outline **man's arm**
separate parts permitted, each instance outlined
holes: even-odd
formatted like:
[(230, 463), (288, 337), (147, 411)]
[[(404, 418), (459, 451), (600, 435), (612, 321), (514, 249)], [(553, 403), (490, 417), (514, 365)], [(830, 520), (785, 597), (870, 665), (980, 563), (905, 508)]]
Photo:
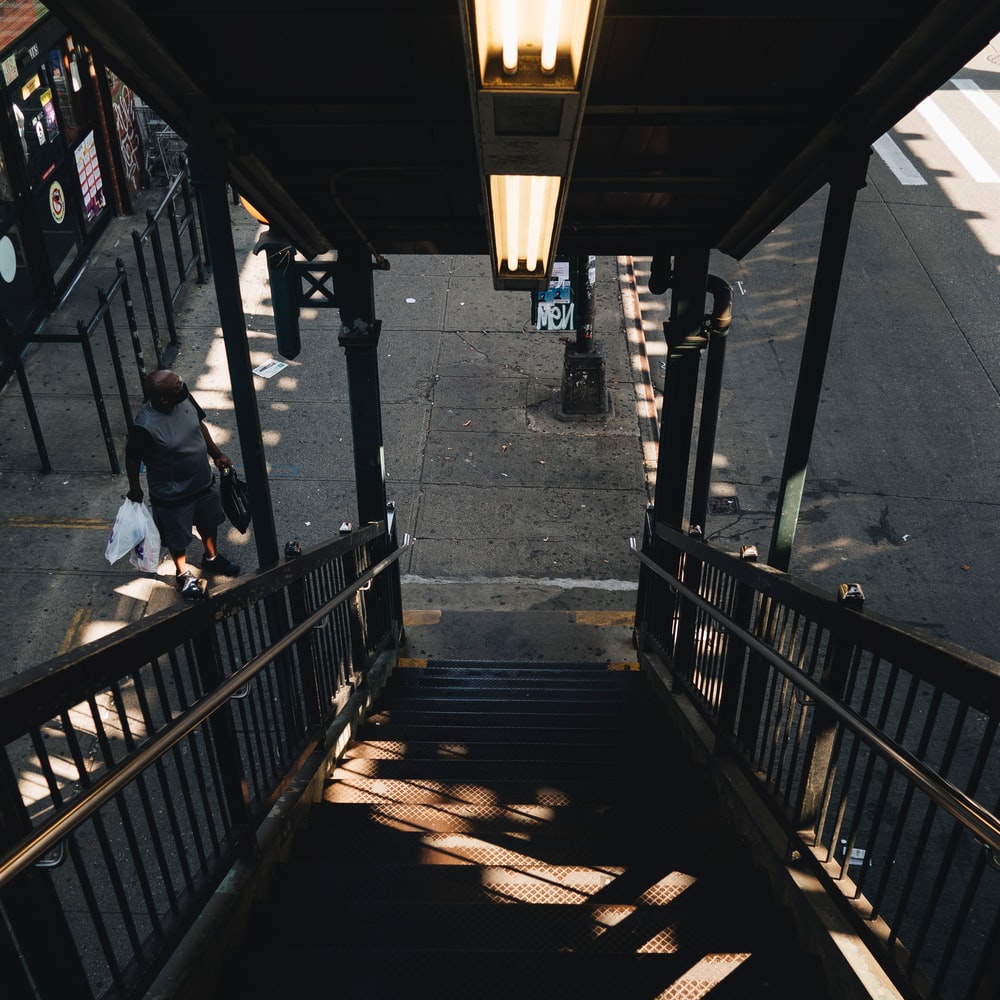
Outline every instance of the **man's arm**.
[(233, 462), (215, 443), (205, 422), (201, 421), (199, 425), (206, 444), (207, 451), (217, 468), (221, 469), (233, 467)]
[(144, 496), (140, 480), (140, 471), (146, 446), (143, 436), (146, 432), (133, 424), (127, 439), (125, 451), (125, 469), (128, 480), (129, 489), (126, 495), (128, 499), (137, 502), (142, 502)]

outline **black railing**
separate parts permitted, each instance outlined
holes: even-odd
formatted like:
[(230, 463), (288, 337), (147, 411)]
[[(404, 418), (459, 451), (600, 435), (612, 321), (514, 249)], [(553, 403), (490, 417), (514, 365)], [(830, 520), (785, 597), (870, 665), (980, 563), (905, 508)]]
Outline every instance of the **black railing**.
[(237, 858), (256, 854), (258, 829), (303, 762), (322, 751), (332, 724), (367, 704), (372, 667), (389, 656), (399, 639), (398, 546), (382, 557), (392, 538), (383, 521), (342, 537), (181, 610), (166, 611), (0, 685), (0, 957), (4, 998), (133, 997), (145, 989)]
[(845, 585), (836, 599), (823, 595), (780, 573), (726, 553), (649, 520), (640, 556), (642, 565), (636, 623), (637, 645), (660, 656), (715, 732), (720, 751), (733, 754), (786, 829), (792, 850), (814, 859), (816, 871), (895, 981), (908, 996), (980, 998), (1000, 996), (1000, 821), (996, 816), (1000, 792), (1000, 664), (950, 645), (917, 637), (863, 611), (863, 595), (856, 585)]
[[(179, 171), (170, 183), (162, 200), (155, 210), (147, 210), (147, 225), (142, 232), (134, 230), (132, 235), (140, 281), (152, 335), (156, 350), (158, 367), (162, 367), (164, 358), (159, 345), (161, 340), (158, 322), (158, 309), (155, 301), (146, 252), (148, 246), (153, 254), (154, 272), (160, 295), (160, 306), (167, 325), (169, 344), (174, 349), (179, 343), (174, 306), (192, 271), (196, 272), (198, 284), (204, 284), (206, 276), (197, 233), (200, 222), (186, 159), (181, 158)], [(172, 255), (165, 254), (160, 224), (166, 218)], [(183, 243), (186, 235), (188, 246)]]
[[(121, 470), (113, 429), (102, 386), (102, 375), (94, 348), (94, 334), (103, 324), (107, 338), (110, 361), (127, 428), (131, 426), (133, 415), (114, 315), (116, 309), (123, 314), (138, 375), (139, 392), (143, 394), (147, 366), (134, 304), (125, 265), (120, 258), (116, 260), (116, 277), (109, 289), (97, 288), (98, 307), (87, 321), (77, 320), (75, 332), (47, 328), (47, 322), (34, 332), (16, 336), (8, 324), (0, 318), (0, 388), (16, 373), (43, 473), (53, 470), (21, 356), (29, 344), (78, 343), (81, 347), (111, 471), (118, 475)], [(192, 273), (196, 273), (198, 284), (204, 283), (206, 273), (197, 233), (200, 220), (186, 162), (182, 157), (179, 171), (168, 186), (156, 209), (147, 211), (148, 224), (142, 233), (133, 230), (133, 241), (149, 329), (150, 342), (157, 369), (172, 364), (179, 343), (174, 308)], [(165, 255), (160, 223), (167, 219), (171, 252)], [(161, 315), (169, 331), (169, 343), (164, 347), (160, 333)], [(146, 247), (152, 249), (153, 269), (151, 274), (146, 257)], [(158, 305), (153, 290), (154, 279), (161, 296)]]

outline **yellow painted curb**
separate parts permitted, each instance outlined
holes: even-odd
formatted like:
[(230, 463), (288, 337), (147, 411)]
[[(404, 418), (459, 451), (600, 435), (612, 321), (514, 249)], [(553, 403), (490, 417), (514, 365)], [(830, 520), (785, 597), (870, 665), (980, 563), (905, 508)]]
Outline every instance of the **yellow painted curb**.
[(613, 611), (609, 612), (595, 611), (576, 611), (573, 616), (576, 624), (603, 626), (621, 626), (632, 627), (634, 623), (634, 611)]
[(404, 610), (403, 619), (404, 627), (437, 624), (441, 621), (442, 610)]

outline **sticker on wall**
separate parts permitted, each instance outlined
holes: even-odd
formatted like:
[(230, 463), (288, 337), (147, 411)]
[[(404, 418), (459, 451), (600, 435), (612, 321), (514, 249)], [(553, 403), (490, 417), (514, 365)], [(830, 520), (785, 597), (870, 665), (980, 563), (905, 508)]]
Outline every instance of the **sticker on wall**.
[(9, 284), (14, 280), (16, 274), (17, 264), (17, 259), (16, 250), (12, 241), (9, 236), (5, 235), (0, 238), (0, 279)]
[(60, 225), (64, 220), (66, 212), (66, 206), (64, 192), (60, 183), (56, 180), (50, 187), (49, 193), (50, 209), (53, 220)]

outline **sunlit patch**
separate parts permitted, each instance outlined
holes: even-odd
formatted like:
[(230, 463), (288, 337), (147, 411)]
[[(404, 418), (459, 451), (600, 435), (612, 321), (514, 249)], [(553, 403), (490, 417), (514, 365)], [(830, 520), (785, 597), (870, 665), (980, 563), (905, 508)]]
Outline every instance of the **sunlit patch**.
[(657, 994), (656, 1000), (699, 1000), (706, 996), (728, 976), (750, 957), (750, 953), (708, 954), (665, 990)]
[(133, 579), (115, 588), (114, 592), (122, 596), (144, 603), (148, 602), (154, 589), (158, 586), (158, 581), (151, 577), (143, 577)]
[(463, 758), (469, 755), (469, 748), (467, 744), (455, 743), (443, 743), (438, 745), (438, 756), (448, 758)]
[(681, 950), (680, 934), (677, 927), (672, 926), (661, 929), (636, 948), (636, 954), (675, 954)]
[(649, 887), (637, 897), (637, 902), (646, 905), (664, 905), (673, 901), (697, 881), (694, 877), (678, 872), (672, 872)]

